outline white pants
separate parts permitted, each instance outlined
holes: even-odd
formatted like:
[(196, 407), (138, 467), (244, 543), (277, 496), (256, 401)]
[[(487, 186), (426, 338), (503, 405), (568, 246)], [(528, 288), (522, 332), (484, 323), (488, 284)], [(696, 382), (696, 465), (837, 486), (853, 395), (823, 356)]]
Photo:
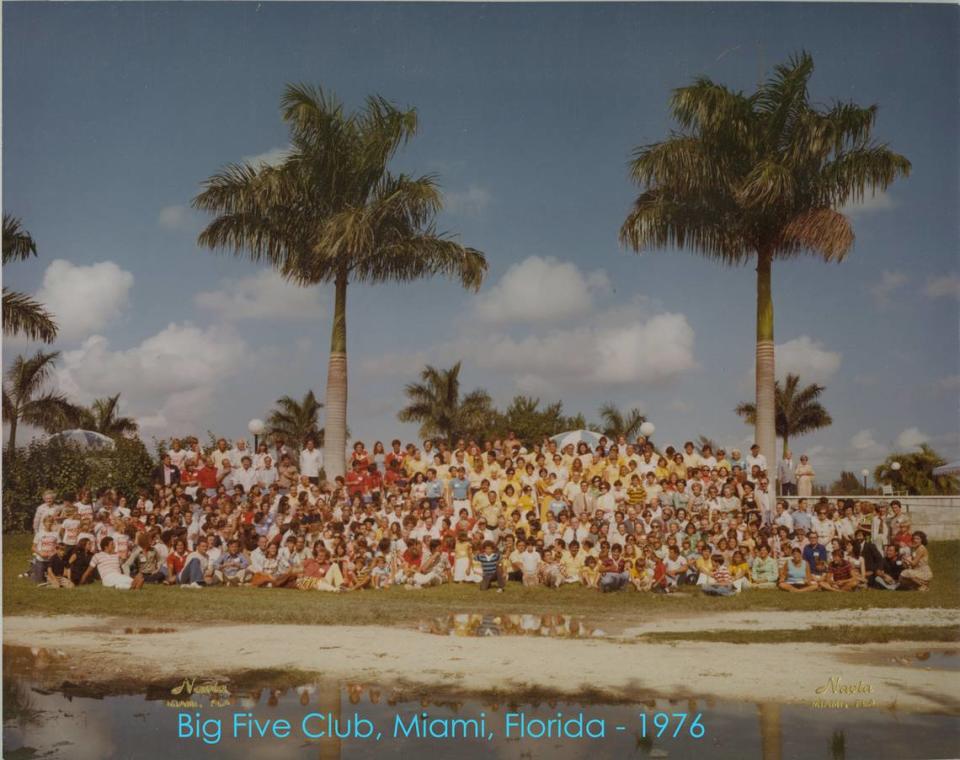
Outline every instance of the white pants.
[(131, 588), (133, 582), (133, 578), (120, 574), (115, 574), (102, 578), (102, 585), (106, 588), (129, 589)]

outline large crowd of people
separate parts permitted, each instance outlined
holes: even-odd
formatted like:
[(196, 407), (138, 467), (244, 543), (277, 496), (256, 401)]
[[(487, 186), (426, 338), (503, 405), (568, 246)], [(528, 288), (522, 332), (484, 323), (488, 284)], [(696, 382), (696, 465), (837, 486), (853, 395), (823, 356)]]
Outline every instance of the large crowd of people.
[(348, 458), (346, 476), (324, 481), (323, 453), (311, 438), (295, 451), (280, 435), (250, 451), (243, 439), (231, 446), (223, 438), (205, 452), (196, 439), (174, 440), (153, 473), (153, 487), (131, 495), (107, 488), (98, 493), (46, 493), (35, 514), (32, 577), (46, 587), (65, 589), (99, 580), (106, 587), (132, 590), (156, 583), (188, 589), (227, 586), (337, 592), (384, 589), (395, 585), (414, 590), (447, 583), (471, 584), (501, 593), (512, 584), (552, 587), (574, 584), (606, 592), (625, 590), (670, 594), (687, 587), (723, 597), (762, 587), (790, 592), (928, 589), (932, 577), (925, 533), (914, 531), (898, 500), (887, 504), (813, 497), (805, 487), (794, 500), (770, 494), (766, 460), (754, 445), (747, 456), (691, 443), (659, 450), (651, 441), (601, 438), (592, 446), (585, 441), (560, 447), (551, 439), (527, 447), (511, 433), (504, 440), (447, 444), (355, 443)]

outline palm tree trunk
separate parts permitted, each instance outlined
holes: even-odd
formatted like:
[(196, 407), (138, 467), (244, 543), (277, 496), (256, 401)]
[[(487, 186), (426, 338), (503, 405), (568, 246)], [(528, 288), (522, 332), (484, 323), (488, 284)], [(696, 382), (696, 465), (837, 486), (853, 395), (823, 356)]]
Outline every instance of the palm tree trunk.
[(331, 481), (336, 477), (345, 475), (346, 420), (348, 388), (347, 381), (346, 310), (347, 276), (346, 270), (337, 275), (335, 282), (335, 300), (325, 404), (326, 411), (324, 449), (324, 466), (327, 479)]
[(774, 316), (771, 286), (772, 257), (768, 251), (759, 251), (757, 271), (757, 323), (756, 352), (756, 414), (755, 439), (767, 461), (770, 494), (776, 494), (776, 475), (775, 384), (774, 337)]
[(9, 421), (10, 427), (8, 443), (8, 454), (12, 459), (16, 454), (15, 446), (16, 442), (17, 424), (18, 420), (16, 415), (12, 415)]

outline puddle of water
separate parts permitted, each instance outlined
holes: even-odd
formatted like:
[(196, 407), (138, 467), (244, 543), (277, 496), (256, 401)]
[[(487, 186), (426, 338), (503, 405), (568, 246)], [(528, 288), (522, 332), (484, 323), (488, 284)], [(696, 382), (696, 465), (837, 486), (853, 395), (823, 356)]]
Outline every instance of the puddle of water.
[[(629, 703), (595, 702), (430, 692), (382, 687), (372, 683), (284, 683), (282, 675), (259, 679), (255, 674), (227, 679), (193, 677), (129, 689), (121, 685), (91, 688), (62, 682), (55, 688), (43, 688), (51, 682), (50, 671), (28, 667), (35, 654), (5, 650), (3, 737), (6, 757), (60, 757), (78, 760), (108, 758), (275, 758), (297, 756), (352, 758), (406, 757), (427, 752), (432, 760), (499, 757), (520, 760), (527, 758), (715, 758), (719, 760), (843, 760), (868, 757), (874, 760), (945, 757), (960, 755), (960, 719), (955, 715), (919, 715), (872, 709), (818, 710), (809, 707), (659, 698), (639, 693)], [(527, 721), (548, 721), (558, 715), (603, 719), (608, 729), (604, 739), (506, 738), (503, 731), (507, 713), (524, 712)], [(408, 722), (425, 711), (432, 718), (483, 721), (497, 734), (492, 741), (485, 738), (438, 739), (391, 736), (396, 719)], [(305, 714), (318, 713), (345, 726), (357, 714), (385, 732), (383, 742), (353, 738), (306, 739), (300, 730)], [(285, 719), (295, 728), (288, 739), (234, 739), (227, 730), (238, 711), (261, 721)], [(674, 740), (669, 731), (657, 739), (655, 724), (657, 714), (699, 713), (706, 732), (699, 740), (682, 731)], [(178, 739), (178, 715), (183, 711), (204, 720), (220, 719), (224, 731), (215, 746), (195, 737)], [(644, 720), (649, 734), (641, 734)]]
[(955, 671), (960, 670), (960, 657), (957, 650), (931, 652), (927, 651), (891, 658), (891, 664), (934, 670), (946, 670)]
[(159, 634), (176, 632), (177, 628), (167, 627), (126, 627), (115, 632), (127, 635)]
[(597, 624), (576, 616), (553, 614), (546, 615), (526, 614), (480, 614), (458, 613), (428, 619), (420, 622), (417, 627), (419, 631), (442, 636), (475, 637), (506, 636), (525, 636), (563, 638), (605, 638), (609, 633)]

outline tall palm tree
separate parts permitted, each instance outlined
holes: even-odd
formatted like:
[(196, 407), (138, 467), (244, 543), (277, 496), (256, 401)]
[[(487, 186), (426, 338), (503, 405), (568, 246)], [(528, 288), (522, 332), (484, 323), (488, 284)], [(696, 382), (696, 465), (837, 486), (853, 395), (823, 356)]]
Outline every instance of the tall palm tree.
[[(57, 326), (52, 316), (41, 304), (26, 294), (3, 287), (2, 292), (2, 322), (4, 334), (10, 336), (22, 334), (32, 339), (50, 343), (56, 338)], [(37, 255), (36, 245), (31, 235), (21, 227), (20, 220), (8, 214), (3, 215), (2, 248), (2, 262), (4, 266), (13, 261), (20, 261)]]
[[(814, 383), (801, 388), (799, 376), (788, 373), (783, 386), (778, 379), (775, 383), (776, 434), (783, 440), (784, 451), (789, 450), (789, 438), (801, 435), (832, 425), (832, 418), (819, 401), (820, 397), (825, 387)], [(738, 405), (734, 411), (750, 425), (756, 425), (756, 404), (746, 402)]]
[(629, 440), (635, 439), (639, 435), (641, 426), (647, 419), (637, 408), (632, 408), (625, 415), (613, 403), (607, 403), (600, 408), (599, 413), (603, 422), (603, 433), (607, 436), (615, 439), (621, 435), (625, 436)]
[(466, 437), (484, 429), (493, 412), (490, 395), (484, 389), (476, 389), (461, 397), (460, 390), (460, 379), (461, 361), (446, 369), (438, 369), (428, 365), (421, 373), (421, 382), (408, 384), (404, 389), (410, 403), (397, 414), (402, 422), (420, 422), (420, 437), (438, 436), (452, 445), (461, 437)]
[(821, 109), (810, 103), (807, 85), (814, 68), (812, 56), (804, 52), (775, 67), (774, 74), (751, 95), (733, 91), (704, 77), (674, 91), (670, 109), (681, 130), (660, 142), (636, 148), (631, 164), (632, 178), (642, 189), (620, 230), (621, 243), (637, 251), (666, 247), (685, 248), (730, 266), (756, 262), (757, 311), (756, 326), (756, 439), (767, 459), (775, 457), (774, 322), (771, 281), (772, 261), (808, 254), (830, 261), (841, 261), (851, 249), (855, 237), (849, 220), (838, 210), (850, 201), (862, 200), (867, 191), (883, 190), (910, 171), (910, 161), (871, 139), (877, 108), (842, 102)]
[(488, 265), (482, 252), (464, 246), (437, 230), (434, 219), (443, 204), (435, 177), (392, 174), (386, 166), (398, 148), (416, 134), (417, 111), (399, 109), (381, 97), (369, 97), (362, 109), (348, 114), (334, 96), (318, 88), (302, 85), (288, 85), (282, 98), (282, 114), (290, 129), (292, 152), (280, 166), (233, 164), (207, 180), (193, 203), (196, 208), (218, 215), (198, 237), (201, 245), (269, 262), (285, 277), (303, 286), (334, 283), (335, 295), (326, 397), (326, 466), (329, 479), (343, 474), (345, 465), (347, 386), (346, 300), (348, 283), (404, 282), (439, 274), (457, 278), (465, 288), (478, 289)]
[(95, 431), (110, 437), (119, 437), (137, 433), (139, 426), (134, 418), (119, 415), (118, 405), (120, 392), (111, 397), (96, 399), (90, 407), (80, 409), (77, 425), (81, 428)]
[(287, 394), (276, 401), (277, 407), (270, 414), (267, 420), (267, 428), (271, 434), (276, 433), (281, 434), (288, 443), (296, 447), (302, 446), (308, 437), (313, 437), (319, 447), (324, 445), (324, 429), (319, 426), (319, 413), (323, 406), (316, 398), (313, 391), (309, 390), (300, 402)]
[(60, 352), (38, 353), (28, 358), (18, 355), (5, 373), (2, 392), (2, 406), (4, 421), (9, 424), (8, 453), (15, 454), (18, 425), (22, 422), (50, 432), (59, 431), (79, 417), (80, 410), (68, 401), (64, 395), (44, 389)]

